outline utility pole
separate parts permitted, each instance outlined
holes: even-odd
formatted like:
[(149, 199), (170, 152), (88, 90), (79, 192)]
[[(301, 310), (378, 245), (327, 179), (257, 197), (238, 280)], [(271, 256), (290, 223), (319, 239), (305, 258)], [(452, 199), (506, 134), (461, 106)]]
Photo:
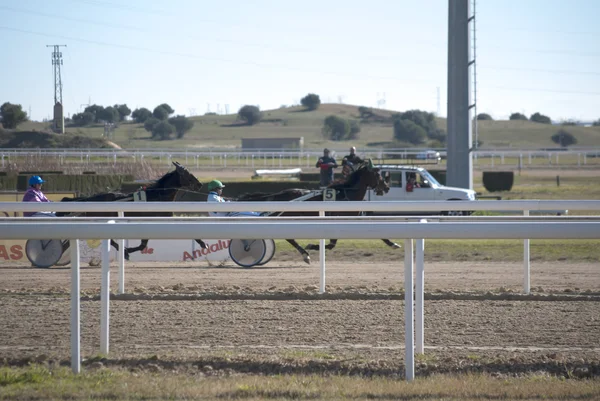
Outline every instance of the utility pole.
[(469, 24), (472, 19), (469, 12), (471, 0), (449, 0), (448, 41), (448, 85), (447, 128), (448, 132), (447, 147), (447, 182), (449, 186), (471, 189), (473, 185), (472, 158), (471, 150), (472, 144), (472, 136), (470, 76), (470, 67), (472, 63), (470, 59), (470, 35)]
[(54, 74), (54, 121), (53, 125), (55, 132), (64, 133), (64, 115), (62, 93), (61, 65), (63, 65), (62, 54), (60, 51), (60, 47), (68, 47), (65, 45), (48, 45), (45, 47), (53, 47), (52, 58), (52, 62)]

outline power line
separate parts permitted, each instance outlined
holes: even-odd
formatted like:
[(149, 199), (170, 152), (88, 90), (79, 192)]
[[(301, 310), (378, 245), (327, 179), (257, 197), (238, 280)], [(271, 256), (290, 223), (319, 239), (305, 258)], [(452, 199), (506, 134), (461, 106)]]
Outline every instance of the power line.
[(97, 45), (125, 49), (150, 53), (212, 61), (236, 64), (237, 65), (248, 65), (263, 68), (277, 68), (283, 70), (287, 70), (300, 72), (321, 74), (326, 75), (345, 76), (365, 79), (399, 81), (408, 86), (417, 86), (416, 82), (433, 84), (432, 79), (423, 79), (390, 77), (374, 76), (363, 74), (356, 74), (333, 71), (313, 70), (287, 66), (270, 64), (259, 63), (250, 61), (234, 60), (207, 57), (194, 54), (168, 51), (104, 42), (66, 36), (33, 31), (10, 27), (0, 26), (1, 29), (40, 36), (58, 38)]
[(498, 86), (487, 86), (486, 84), (485, 88), (489, 88), (502, 90), (519, 91), (543, 92), (553, 93), (570, 94), (586, 95), (593, 96), (600, 96), (600, 92), (573, 91), (565, 90), (557, 90), (537, 88), (510, 87)]
[[(0, 6), (0, 9), (15, 12), (40, 16), (42, 17), (59, 19), (74, 22), (114, 28), (152, 34), (156, 32), (150, 29), (129, 25), (123, 25), (71, 17), (32, 10), (23, 9), (19, 9), (7, 6)], [(203, 36), (193, 35), (181, 31), (182, 35), (194, 40), (198, 40), (211, 42), (231, 44), (248, 47), (255, 47), (270, 50), (275, 50), (279, 52), (283, 51), (289, 53), (307, 53), (327, 55), (335, 55), (335, 53), (314, 51), (314, 49), (297, 47), (281, 46), (274, 46), (261, 43), (257, 43), (243, 42), (234, 40), (215, 38), (208, 38)], [(432, 43), (424, 42), (410, 42), (414, 44), (444, 48), (444, 46)], [(391, 58), (380, 57), (381, 60), (391, 60)], [(218, 21), (211, 21), (217, 23), (222, 23)]]

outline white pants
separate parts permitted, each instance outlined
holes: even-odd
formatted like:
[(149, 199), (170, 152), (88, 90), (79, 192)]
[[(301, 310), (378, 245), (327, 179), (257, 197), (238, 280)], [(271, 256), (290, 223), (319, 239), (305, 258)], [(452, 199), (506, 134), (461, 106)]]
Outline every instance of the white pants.
[(55, 213), (53, 212), (37, 212), (31, 216), (29, 217), (57, 217)]

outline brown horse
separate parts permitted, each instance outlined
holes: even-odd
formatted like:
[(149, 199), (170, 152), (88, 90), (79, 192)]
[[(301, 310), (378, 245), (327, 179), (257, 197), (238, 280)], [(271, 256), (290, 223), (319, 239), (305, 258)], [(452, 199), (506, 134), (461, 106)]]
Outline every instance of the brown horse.
[[(390, 190), (386, 182), (382, 178), (378, 169), (373, 167), (370, 160), (356, 167), (354, 172), (350, 173), (345, 181), (333, 184), (328, 187), (336, 191), (336, 201), (362, 201), (368, 189), (373, 189), (377, 195), (382, 195)], [(313, 191), (302, 189), (289, 189), (274, 194), (256, 193), (242, 195), (236, 200), (241, 201), (291, 201), (303, 196), (308, 195)], [(294, 239), (286, 239), (302, 256), (305, 262), (310, 264), (310, 257), (307, 250), (319, 250), (319, 245), (310, 244), (304, 249)], [(285, 212), (276, 214), (280, 216), (318, 216), (317, 212)], [(359, 216), (361, 212), (332, 212), (325, 214), (331, 216)], [(323, 194), (318, 194), (303, 201), (314, 202), (323, 201)], [(337, 239), (331, 239), (325, 249), (333, 249), (337, 243)], [(400, 247), (391, 241), (383, 239), (383, 241), (390, 246), (396, 248)]]
[[(203, 185), (191, 172), (177, 162), (173, 162), (175, 170), (167, 173), (151, 185), (143, 190), (147, 202), (171, 202), (176, 201), (188, 192), (199, 192)], [(63, 198), (60, 202), (129, 202), (134, 201), (135, 193), (106, 192), (94, 195), (89, 197)], [(173, 212), (128, 212), (123, 215), (126, 217), (173, 217)], [(130, 247), (125, 249), (125, 258), (129, 260), (129, 254), (143, 250), (147, 247), (148, 239), (142, 239), (140, 245), (136, 247)], [(119, 214), (108, 212), (87, 212), (85, 213), (76, 213), (77, 216), (98, 217), (115, 217)], [(207, 247), (205, 243), (201, 240), (197, 238), (196, 242), (203, 248)], [(111, 245), (118, 250), (118, 245), (115, 241), (111, 240)], [(67, 216), (72, 214), (63, 212), (56, 215), (58, 216)]]

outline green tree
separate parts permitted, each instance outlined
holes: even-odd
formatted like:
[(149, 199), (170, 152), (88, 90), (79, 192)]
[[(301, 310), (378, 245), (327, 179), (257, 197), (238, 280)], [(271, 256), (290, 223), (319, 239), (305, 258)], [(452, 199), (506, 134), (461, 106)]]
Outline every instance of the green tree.
[(194, 126), (194, 122), (189, 119), (183, 115), (178, 115), (171, 118), (167, 121), (176, 128), (175, 129), (177, 134), (177, 138), (180, 139), (184, 137), (185, 133), (189, 131)]
[(124, 121), (128, 115), (129, 116), (131, 113), (131, 111), (126, 104), (120, 104), (122, 105), (115, 104), (113, 107), (118, 111), (119, 115), (119, 121)]
[(144, 123), (144, 129), (149, 132), (153, 132), (154, 128), (157, 124), (161, 122), (162, 121), (154, 117), (150, 117), (152, 118), (148, 118)]
[(338, 141), (349, 139), (349, 137), (351, 130), (351, 126), (349, 121), (345, 119), (335, 115), (331, 115), (324, 119), (324, 124), (322, 130), (323, 136), (329, 140)]
[(99, 111), (96, 115), (96, 121), (99, 122), (103, 121), (109, 123), (116, 123), (120, 121), (120, 115), (117, 109), (111, 106), (109, 106)]
[(567, 147), (571, 145), (573, 145), (577, 143), (577, 139), (572, 134), (567, 131), (563, 129), (561, 129), (555, 134), (551, 137), (551, 138), (554, 143), (558, 144), (562, 147)]
[(310, 93), (301, 99), (301, 104), (305, 107), (310, 111), (315, 110), (319, 107), (321, 103), (320, 98), (318, 95), (313, 93)]
[(242, 106), (238, 112), (238, 117), (245, 121), (249, 125), (254, 125), (258, 123), (262, 118), (262, 114), (257, 106), (251, 105)]
[(372, 109), (369, 108), (364, 106), (360, 106), (359, 108), (358, 106), (358, 111), (362, 119), (367, 119), (373, 116), (373, 112)]
[(174, 109), (168, 104), (167, 103), (163, 103), (156, 107), (161, 107), (165, 109), (168, 113), (170, 115), (174, 113)]
[[(405, 112), (394, 114), (392, 118), (394, 122), (394, 137), (398, 140), (404, 141), (415, 144), (419, 144), (424, 143), (427, 138), (436, 141), (445, 142), (446, 138), (445, 132), (437, 127), (436, 119), (434, 114), (429, 112), (418, 110), (410, 110)], [(407, 125), (406, 121), (412, 123)]]
[(409, 142), (410, 143), (416, 145), (424, 143), (427, 137), (427, 133), (424, 128), (420, 126), (411, 120), (405, 119), (396, 119), (394, 122), (394, 138), (399, 141)]
[(517, 113), (512, 113), (509, 118), (509, 120), (523, 120), (527, 121), (529, 119), (524, 114), (516, 112)]
[(594, 121), (592, 125), (595, 126), (600, 126), (600, 119), (599, 119), (595, 121)]
[(92, 113), (88, 111), (89, 112), (84, 112), (75, 114), (72, 116), (73, 124), (80, 127), (83, 126), (87, 126), (93, 124), (95, 119), (95, 115)]
[(22, 106), (19, 104), (12, 104), (6, 101), (0, 108), (0, 122), (4, 128), (8, 129), (12, 129), (16, 128), (19, 124), (28, 120), (27, 114), (22, 110)]
[(170, 124), (166, 121), (161, 121), (153, 127), (152, 134), (153, 139), (160, 140), (165, 140), (170, 139), (171, 134), (173, 134), (176, 130), (174, 126)]
[(158, 106), (154, 109), (152, 115), (153, 113), (154, 118), (156, 118), (160, 120), (167, 120), (170, 114), (168, 110), (169, 109), (167, 109), (161, 105), (162, 106)]
[(531, 121), (534, 122), (546, 124), (551, 124), (551, 119), (547, 116), (540, 114), (542, 113), (537, 112), (533, 114), (532, 114), (530, 118)]
[(487, 120), (492, 121), (493, 119), (490, 114), (485, 113), (481, 113), (477, 115), (477, 120)]
[(132, 114), (131, 115), (135, 122), (139, 123), (143, 123), (147, 120), (152, 117), (152, 112), (146, 108), (139, 108), (135, 110), (134, 110)]
[(102, 116), (103, 110), (104, 112), (104, 107), (99, 105), (94, 104), (89, 106), (84, 109), (84, 112), (89, 112), (93, 114), (94, 114), (94, 122), (100, 122), (101, 118), (98, 116)]

